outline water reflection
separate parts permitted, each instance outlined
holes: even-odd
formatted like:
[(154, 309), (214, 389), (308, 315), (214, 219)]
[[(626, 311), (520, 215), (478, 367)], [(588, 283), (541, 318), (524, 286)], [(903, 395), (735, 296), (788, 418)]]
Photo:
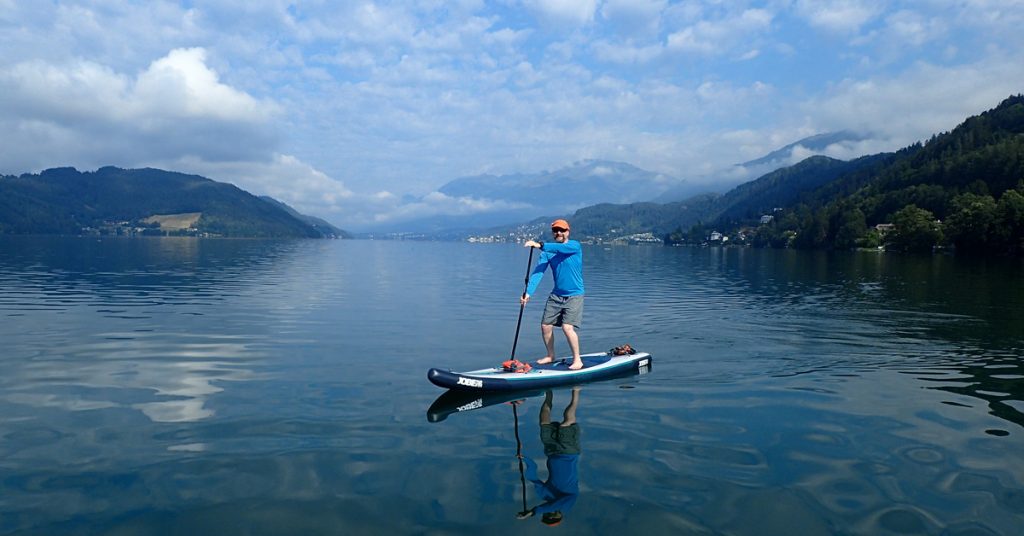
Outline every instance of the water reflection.
[[(555, 390), (520, 391), (505, 393), (470, 393), (447, 391), (438, 397), (427, 411), (427, 419), (431, 422), (442, 422), (452, 415), (495, 406), (494, 410), (511, 406), (512, 411), (521, 504), (515, 516), (521, 520), (537, 517), (542, 524), (552, 526), (560, 524), (576, 505), (580, 492), (579, 464), (581, 453), (581, 428), (577, 412), (580, 407), (582, 388), (578, 387), (556, 391), (568, 399), (554, 421), (552, 415), (555, 410)], [(545, 460), (546, 478), (542, 478), (540, 469), (530, 452), (538, 450), (528, 436), (520, 435), (520, 414), (527, 420), (527, 400), (543, 396), (537, 415), (537, 434)], [(524, 434), (532, 428), (528, 426), (524, 430)]]
[(0, 378), (0, 404), (7, 414), (30, 416), (45, 408), (76, 412), (130, 407), (156, 422), (196, 422), (216, 415), (208, 401), (228, 383), (258, 378), (251, 366), (273, 355), (265, 349), (270, 333), (253, 333), (252, 322), (259, 322), (266, 331), (265, 317), (252, 311), (286, 309), (278, 318), (286, 320), (290, 299), (279, 299), (302, 290), (287, 273), (310, 244), (298, 242), (196, 240), (189, 238), (118, 239), (88, 239), (61, 237), (2, 237), (0, 244), (0, 317), (0, 339), (13, 342), (0, 357), (6, 373)]
[[(551, 526), (560, 524), (576, 503), (579, 493), (580, 428), (576, 418), (580, 397), (580, 388), (576, 387), (571, 390), (571, 397), (563, 412), (561, 421), (551, 421), (551, 415), (553, 400), (553, 394), (551, 390), (546, 391), (539, 413), (540, 438), (546, 458), (547, 480), (540, 480), (537, 465), (531, 458), (520, 454), (519, 458), (526, 463), (525, 479), (533, 484), (536, 497), (542, 502), (531, 508), (527, 508), (524, 494), (523, 511), (516, 517), (523, 519), (540, 514), (542, 523)], [(518, 441), (518, 418), (516, 436)], [(523, 468), (520, 464), (521, 473)]]

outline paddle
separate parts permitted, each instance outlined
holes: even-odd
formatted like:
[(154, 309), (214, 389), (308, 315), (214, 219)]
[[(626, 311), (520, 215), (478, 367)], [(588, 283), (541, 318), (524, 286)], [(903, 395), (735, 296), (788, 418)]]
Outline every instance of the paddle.
[[(515, 360), (516, 349), (521, 326), (521, 322), (525, 306), (525, 303), (521, 303), (513, 345), (511, 353), (511, 360)], [(522, 296), (524, 299), (527, 295), (527, 290), (532, 269), (532, 258), (534, 249), (532, 246), (530, 249), (526, 275), (524, 281), (524, 290)]]

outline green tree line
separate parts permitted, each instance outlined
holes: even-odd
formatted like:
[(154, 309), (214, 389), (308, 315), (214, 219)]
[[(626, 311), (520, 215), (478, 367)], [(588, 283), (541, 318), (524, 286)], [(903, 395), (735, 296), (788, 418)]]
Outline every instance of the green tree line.
[(757, 247), (788, 247), (810, 249), (868, 247), (883, 245), (889, 249), (904, 251), (930, 251), (936, 246), (949, 246), (966, 255), (1003, 254), (1024, 254), (1024, 119), (1024, 95), (1008, 97), (997, 108), (968, 119), (951, 132), (933, 136), (926, 144), (915, 144), (890, 155), (882, 155), (815, 188), (801, 192), (798, 202), (773, 212), (766, 204), (755, 205), (758, 214), (772, 214), (772, 222), (761, 225), (748, 206), (743, 218), (722, 218), (669, 232), (665, 240), (670, 243), (704, 241), (711, 230), (737, 235), (743, 230), (747, 242)]

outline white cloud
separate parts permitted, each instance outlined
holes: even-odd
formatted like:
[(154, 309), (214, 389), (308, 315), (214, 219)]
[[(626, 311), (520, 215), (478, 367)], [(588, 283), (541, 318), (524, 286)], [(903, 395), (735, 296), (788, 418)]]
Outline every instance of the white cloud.
[(0, 71), (0, 123), (6, 131), (16, 133), (0, 152), (0, 161), (7, 172), (37, 170), (48, 165), (73, 165), (90, 168), (111, 164), (133, 167), (155, 160), (185, 155), (210, 161), (264, 158), (276, 138), (270, 122), (280, 110), (273, 102), (261, 100), (220, 83), (215, 73), (205, 66), (202, 49), (172, 50), (167, 56), (154, 62), (134, 79), (87, 60), (55, 65), (38, 59), (16, 64)]
[(661, 21), (661, 15), (667, 4), (667, 0), (605, 0), (600, 10), (602, 17), (619, 33), (632, 36), (653, 34), (658, 31)]
[(857, 32), (866, 24), (878, 16), (883, 10), (883, 5), (877, 0), (796, 0), (796, 13), (804, 18), (812, 25), (829, 32), (836, 32), (848, 34), (853, 34)]
[[(875, 132), (887, 139), (890, 151), (951, 129), (968, 117), (993, 107), (1008, 96), (1019, 92), (1024, 85), (1024, 71), (1015, 57), (1002, 57), (975, 64), (948, 67), (921, 63), (898, 75), (846, 80), (834, 87), (827, 95), (807, 101), (804, 107), (806, 115), (813, 115), (823, 131), (846, 128), (866, 132)], [(978, 85), (979, 79), (988, 81), (983, 87)]]
[(602, 61), (622, 64), (645, 63), (649, 62), (657, 58), (662, 54), (664, 49), (662, 45), (658, 44), (644, 45), (635, 45), (631, 43), (614, 43), (607, 41), (595, 41), (592, 46), (596, 57)]
[(760, 33), (769, 29), (774, 15), (766, 9), (748, 9), (739, 14), (714, 21), (704, 20), (668, 35), (666, 44), (667, 50), (687, 53), (708, 54), (723, 54), (738, 44), (753, 41)]
[(523, 0), (523, 5), (532, 12), (544, 23), (548, 25), (557, 25), (566, 24), (574, 26), (579, 26), (592, 21), (597, 7), (597, 0)]
[(206, 51), (200, 48), (173, 50), (165, 57), (153, 62), (147, 70), (139, 75), (132, 94), (127, 97), (128, 105), (138, 108), (131, 114), (138, 118), (162, 115), (172, 118), (199, 117), (220, 121), (259, 124), (266, 123), (280, 109), (271, 102), (261, 102), (247, 94), (221, 83), (217, 74), (206, 65)]
[(387, 192), (380, 192), (367, 196), (357, 196), (348, 200), (344, 207), (345, 214), (341, 215), (343, 226), (347, 224), (350, 228), (362, 230), (368, 225), (395, 224), (417, 219), (440, 215), (451, 216), (464, 216), (479, 215), (493, 212), (529, 208), (528, 204), (464, 196), (450, 196), (437, 191), (433, 191), (421, 197), (414, 199), (401, 199)]
[(886, 17), (886, 23), (887, 31), (898, 41), (897, 45), (902, 44), (914, 46), (921, 46), (930, 41), (941, 36), (946, 31), (945, 24), (941, 19), (925, 17), (919, 13), (907, 10), (901, 10)]
[(197, 174), (219, 181), (228, 182), (257, 195), (267, 195), (284, 202), (304, 213), (326, 216), (342, 213), (351, 202), (358, 200), (356, 195), (342, 183), (292, 156), (274, 153), (269, 162), (260, 161), (210, 162), (189, 157), (154, 163), (159, 167)]

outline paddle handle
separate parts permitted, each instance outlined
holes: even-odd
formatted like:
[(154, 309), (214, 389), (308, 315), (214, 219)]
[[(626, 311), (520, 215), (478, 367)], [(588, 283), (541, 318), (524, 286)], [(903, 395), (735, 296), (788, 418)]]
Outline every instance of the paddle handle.
[[(515, 360), (516, 349), (520, 332), (522, 318), (525, 306), (525, 303), (521, 303), (515, 333), (511, 354), (511, 360)], [(532, 269), (532, 257), (534, 248), (530, 247), (529, 257), (527, 266), (526, 275), (524, 279), (524, 288), (522, 296), (524, 299), (527, 294), (527, 290)]]

